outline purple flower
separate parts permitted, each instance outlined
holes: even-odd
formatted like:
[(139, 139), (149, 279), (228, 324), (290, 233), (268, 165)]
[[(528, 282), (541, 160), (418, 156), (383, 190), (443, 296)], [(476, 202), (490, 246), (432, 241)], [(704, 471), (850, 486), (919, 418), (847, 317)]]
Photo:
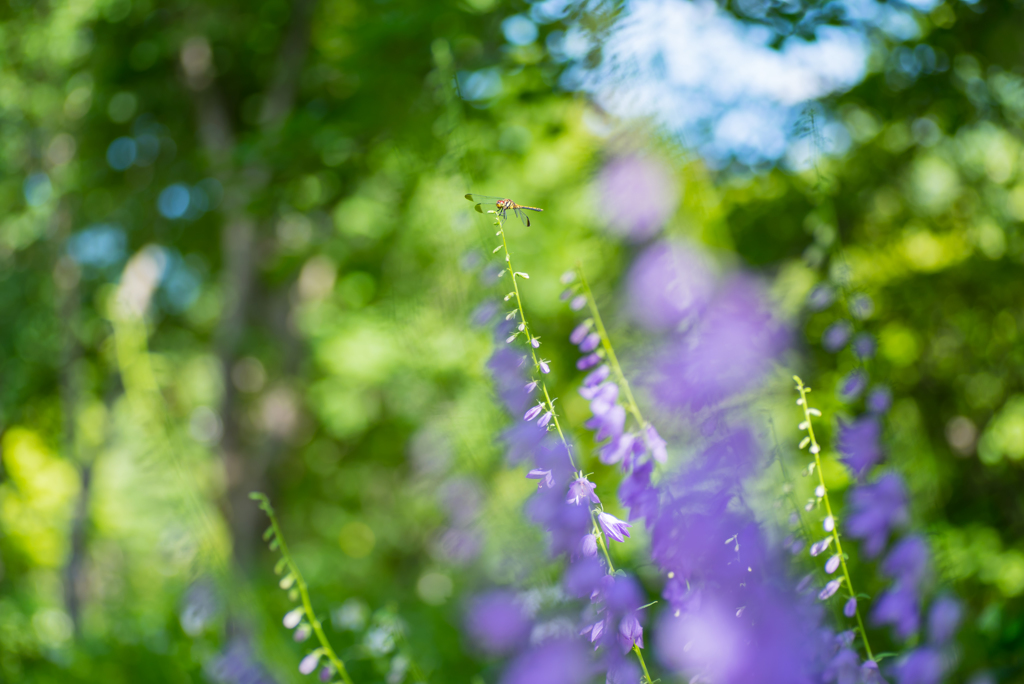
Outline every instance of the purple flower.
[(330, 666), (325, 666), (321, 668), (318, 676), (321, 682), (325, 683), (330, 682), (333, 676), (334, 672)]
[(600, 501), (594, 492), (596, 485), (588, 480), (586, 476), (580, 475), (570, 486), (566, 502), (578, 505), (583, 501), (588, 501), (599, 505)]
[(589, 393), (592, 397), (590, 404), (590, 409), (593, 414), (597, 416), (603, 415), (612, 409), (617, 403), (619, 392), (618, 386), (614, 383), (610, 382), (606, 382)]
[(489, 323), (497, 312), (499, 306), (494, 302), (488, 301), (481, 304), (475, 308), (471, 315), (471, 321), (474, 326), (481, 327)]
[(652, 457), (658, 462), (664, 464), (667, 460), (667, 444), (660, 436), (653, 425), (648, 425), (646, 429), (646, 441), (651, 450)]
[(729, 397), (750, 390), (769, 369), (775, 356), (783, 350), (788, 334), (775, 316), (762, 288), (751, 279), (736, 278), (722, 287), (709, 305), (702, 319), (686, 334), (673, 336), (654, 358), (650, 371), (653, 380), (655, 396), (669, 409), (686, 408), (693, 410), (716, 404)]
[(856, 613), (857, 607), (857, 599), (851, 596), (845, 604), (843, 610), (844, 615), (848, 618), (853, 618)]
[(871, 622), (876, 625), (892, 625), (900, 639), (906, 639), (918, 630), (920, 618), (919, 612), (920, 606), (916, 593), (910, 588), (898, 584), (882, 594), (877, 601), (871, 614)]
[(873, 300), (867, 295), (861, 294), (853, 297), (849, 303), (850, 312), (854, 317), (862, 320), (870, 317), (874, 310), (874, 305)]
[(825, 565), (825, 569), (828, 574), (833, 574), (839, 568), (840, 564), (840, 556), (837, 554), (829, 558)]
[(884, 560), (881, 567), (883, 573), (893, 578), (899, 583), (911, 587), (919, 587), (927, 575), (929, 567), (930, 552), (926, 541), (918, 536), (912, 535), (906, 537), (894, 546)]
[(867, 384), (868, 380), (867, 374), (861, 370), (854, 370), (848, 374), (840, 381), (839, 392), (840, 399), (845, 402), (851, 402), (858, 398), (863, 392)]
[(574, 311), (578, 311), (585, 307), (587, 303), (587, 298), (583, 295), (578, 295), (571, 300), (570, 304), (570, 308)]
[(893, 528), (906, 524), (908, 520), (907, 495), (902, 479), (896, 473), (888, 473), (879, 478), (876, 483), (863, 485), (853, 489), (850, 495), (850, 512), (846, 520), (845, 527), (849, 535), (864, 541), (864, 553), (870, 558), (878, 556), (883, 549)]
[(628, 530), (629, 524), (605, 512), (598, 513), (598, 521), (607, 536), (619, 542), (624, 542), (624, 537), (630, 537)]
[(589, 373), (584, 379), (582, 383), (583, 387), (591, 387), (599, 385), (605, 381), (610, 373), (610, 368), (606, 365), (602, 365)]
[(892, 394), (888, 387), (881, 386), (873, 388), (869, 394), (866, 401), (867, 407), (870, 412), (877, 415), (886, 413), (892, 405)]
[(861, 667), (861, 672), (862, 684), (887, 684), (885, 680), (881, 677), (877, 663), (872, 660), (866, 660)]
[(500, 680), (500, 684), (583, 684), (591, 678), (592, 668), (586, 651), (577, 639), (552, 639), (535, 646), (519, 655), (510, 665)]
[(590, 333), (579, 345), (580, 352), (587, 353), (594, 351), (601, 343), (601, 337), (596, 333)]
[(535, 380), (525, 385), (525, 389), (528, 395), (535, 391), (539, 384), (539, 381)]
[(583, 537), (581, 544), (581, 553), (586, 557), (591, 558), (596, 556), (598, 549), (598, 547), (596, 535), (592, 534), (588, 534)]
[(851, 336), (853, 331), (851, 324), (846, 321), (839, 321), (829, 326), (824, 332), (822, 336), (822, 345), (829, 353), (836, 353), (845, 347)]
[(880, 441), (881, 427), (880, 421), (875, 416), (866, 416), (849, 423), (840, 421), (837, 440), (837, 446), (841, 456), (841, 460), (852, 470), (856, 477), (862, 478), (870, 468), (881, 460), (882, 454)]
[(838, 578), (828, 582), (818, 595), (818, 600), (823, 601), (828, 599), (834, 595), (842, 584), (843, 578)]
[(299, 672), (304, 675), (309, 675), (314, 671), (319, 663), (322, 653), (320, 649), (317, 649), (310, 653), (302, 659), (299, 665)]
[(598, 177), (599, 200), (610, 231), (634, 241), (641, 241), (652, 237), (673, 213), (678, 203), (679, 197), (678, 185), (670, 168), (662, 162), (653, 158), (634, 155), (629, 155), (615, 158), (603, 168)]
[(821, 311), (829, 307), (835, 300), (835, 293), (833, 288), (826, 284), (822, 284), (815, 287), (810, 293), (807, 300), (807, 305), (810, 310), (815, 311)]
[(852, 348), (857, 357), (863, 360), (869, 359), (873, 357), (876, 349), (876, 345), (874, 337), (869, 333), (864, 332), (857, 335), (854, 339), (852, 344)]
[(894, 669), (897, 684), (939, 684), (942, 680), (946, 670), (945, 661), (941, 653), (933, 648), (921, 647), (912, 651), (901, 659)]
[(529, 421), (533, 420), (543, 411), (545, 407), (543, 403), (538, 403), (537, 405), (528, 410), (524, 416), (524, 420)]
[(545, 359), (540, 359), (538, 362), (541, 372), (545, 374), (549, 374), (550, 370), (549, 361)]
[(627, 284), (628, 312), (639, 324), (653, 331), (666, 331), (676, 328), (685, 318), (697, 315), (704, 309), (712, 295), (715, 284), (714, 276), (709, 267), (707, 257), (692, 247), (679, 242), (660, 242), (645, 250), (635, 262), (630, 271)]
[(943, 645), (950, 641), (958, 629), (962, 616), (962, 607), (959, 601), (949, 596), (942, 596), (935, 601), (931, 607), (928, 617), (928, 635), (930, 643), (937, 646)]
[(846, 646), (841, 648), (830, 660), (823, 673), (822, 678), (824, 682), (840, 684), (860, 684), (859, 679), (860, 659), (856, 652)]
[(470, 603), (466, 615), (466, 632), (482, 650), (491, 655), (499, 655), (511, 652), (526, 641), (530, 630), (530, 621), (512, 592), (501, 590), (493, 590), (475, 597)]
[(615, 464), (621, 462), (632, 454), (636, 440), (635, 434), (630, 433), (624, 433), (601, 448), (599, 457), (602, 463), (609, 465)]
[(659, 508), (659, 494), (657, 489), (651, 485), (650, 480), (654, 465), (650, 460), (645, 463), (635, 466), (628, 476), (624, 478), (618, 491), (619, 497), (623, 505), (629, 509), (629, 520), (633, 521), (645, 518), (650, 521), (657, 515)]
[(596, 415), (587, 421), (584, 426), (597, 431), (594, 438), (595, 442), (601, 442), (610, 437), (616, 439), (622, 434), (624, 427), (626, 415), (624, 407), (620, 405), (616, 405), (602, 415)]
[(541, 417), (536, 424), (541, 427), (546, 427), (550, 422), (553, 416), (553, 412), (547, 411)]
[(583, 628), (580, 634), (588, 639), (592, 643), (597, 642), (605, 632), (606, 624), (606, 619), (602, 619)]
[(554, 479), (551, 470), (537, 469), (532, 469), (527, 475), (527, 479), (539, 479), (540, 481), (538, 489), (546, 488), (544, 487), (550, 488), (554, 486)]
[(578, 360), (576, 365), (579, 370), (586, 370), (600, 363), (601, 357), (596, 353), (590, 353)]
[(810, 550), (810, 554), (812, 557), (816, 557), (829, 548), (834, 538), (831, 535), (812, 544)]
[(589, 320), (578, 325), (570, 334), (569, 339), (572, 344), (577, 345), (581, 343), (590, 331), (591, 323)]
[(623, 617), (619, 625), (619, 629), (618, 640), (623, 649), (623, 652), (628, 652), (635, 645), (644, 648), (643, 637), (643, 629), (634, 613), (630, 613)]

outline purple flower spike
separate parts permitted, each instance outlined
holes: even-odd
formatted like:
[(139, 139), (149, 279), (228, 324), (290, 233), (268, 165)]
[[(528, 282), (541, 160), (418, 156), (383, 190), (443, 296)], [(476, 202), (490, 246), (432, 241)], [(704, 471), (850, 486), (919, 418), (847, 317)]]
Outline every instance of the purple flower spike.
[(845, 321), (839, 321), (829, 326), (824, 332), (822, 338), (822, 345), (829, 353), (836, 353), (845, 347), (851, 337), (853, 330), (849, 322)]
[(602, 358), (596, 353), (591, 353), (578, 360), (576, 365), (579, 370), (586, 370), (599, 364)]
[(825, 565), (825, 569), (828, 574), (833, 574), (839, 568), (840, 562), (840, 556), (837, 554), (829, 558)]
[(541, 358), (538, 362), (541, 372), (545, 374), (549, 374), (550, 370), (549, 361)]
[(846, 617), (851, 618), (856, 614), (857, 606), (857, 600), (855, 597), (851, 597), (844, 605), (843, 612)]
[(570, 486), (567, 499), (567, 503), (572, 503), (578, 505), (582, 502), (588, 501), (599, 505), (600, 501), (594, 492), (596, 485), (588, 480), (586, 476), (580, 475)]
[(553, 416), (552, 412), (546, 411), (537, 422), (538, 426), (542, 427), (546, 427), (551, 421)]
[(600, 345), (601, 341), (600, 335), (596, 333), (590, 333), (579, 345), (579, 350), (584, 353), (588, 353), (593, 351)]
[(650, 448), (652, 456), (658, 463), (664, 464), (667, 460), (667, 444), (660, 436), (653, 425), (648, 425), (646, 429), (646, 436), (647, 444)]
[(643, 630), (634, 613), (625, 616), (620, 622), (618, 639), (624, 653), (633, 648), (634, 644), (642, 648), (644, 647), (643, 640)]
[(630, 537), (628, 530), (629, 524), (605, 512), (598, 513), (598, 520), (606, 535), (619, 542), (624, 542), (624, 537)]
[(591, 324), (589, 320), (578, 325), (570, 334), (569, 339), (572, 344), (577, 345), (581, 343), (590, 331)]
[(540, 403), (528, 410), (524, 416), (524, 420), (528, 421), (532, 421), (539, 415), (544, 408), (544, 404)]
[(317, 649), (303, 658), (299, 665), (299, 672), (304, 675), (309, 675), (314, 671), (319, 663), (321, 656), (321, 651)]
[(605, 381), (610, 373), (610, 368), (606, 365), (602, 365), (589, 373), (584, 379), (583, 384), (584, 387), (591, 387), (599, 385)]
[(549, 488), (554, 487), (554, 479), (551, 470), (537, 469), (533, 469), (528, 473), (527, 478), (530, 479), (539, 479), (538, 489)]
[(579, 295), (571, 300), (570, 304), (570, 308), (574, 311), (578, 311), (585, 307), (587, 303), (587, 298), (583, 295)]
[(825, 601), (834, 595), (838, 590), (843, 581), (841, 577), (828, 582), (818, 595), (818, 600)]
[(598, 549), (596, 535), (592, 534), (584, 535), (581, 545), (581, 551), (584, 556), (589, 558), (596, 557)]

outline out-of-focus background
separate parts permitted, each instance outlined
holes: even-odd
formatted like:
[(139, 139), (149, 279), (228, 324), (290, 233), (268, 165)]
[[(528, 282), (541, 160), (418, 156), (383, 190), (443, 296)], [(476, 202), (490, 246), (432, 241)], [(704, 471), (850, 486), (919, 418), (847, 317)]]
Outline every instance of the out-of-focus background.
[[(936, 554), (936, 581), (954, 590), (967, 605), (955, 680), (985, 668), (998, 681), (1018, 681), (1024, 671), (1024, 346), (1024, 5), (1009, 1), (632, 0), (625, 2), (423, 0), (2, 0), (0, 30), (0, 679), (11, 682), (292, 682), (305, 649), (280, 624), (291, 604), (272, 571), (277, 557), (260, 538), (267, 522), (247, 494), (257, 489), (270, 495), (326, 627), (358, 681), (412, 682), (417, 668), (435, 682), (495, 681), (500, 665), (477, 651), (462, 631), (465, 597), (490, 584), (544, 575), (543, 541), (520, 514), (533, 485), (507, 466), (496, 434), (508, 424), (486, 375), (493, 334), (472, 322), (478, 306), (499, 294), (488, 269), (493, 228), (461, 196), (470, 191), (544, 207), (529, 229), (512, 219), (508, 231), (534, 328), (543, 338), (568, 424), (587, 416), (566, 337), (575, 320), (559, 299), (561, 272), (583, 263), (618, 341), (635, 342), (627, 298), (617, 285), (643, 244), (662, 235), (703, 245), (719, 262), (759, 273), (796, 332), (787, 365), (816, 387), (829, 420), (857, 413), (836, 388), (862, 362), (852, 347), (831, 354), (821, 336), (849, 309), (876, 344), (870, 379), (891, 389), (894, 404), (883, 433), (888, 457), (911, 485), (913, 525), (927, 533)], [(845, 284), (846, 310), (812, 295), (824, 280)], [(594, 480), (611, 488), (617, 475), (597, 464)], [(780, 369), (776, 393), (790, 401), (788, 374)]]

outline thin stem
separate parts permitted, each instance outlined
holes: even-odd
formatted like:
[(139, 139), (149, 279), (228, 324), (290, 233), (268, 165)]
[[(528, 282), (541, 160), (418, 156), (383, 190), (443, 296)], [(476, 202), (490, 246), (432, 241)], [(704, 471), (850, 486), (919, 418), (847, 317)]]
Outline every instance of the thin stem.
[[(822, 498), (825, 504), (827, 515), (833, 520), (832, 533), (841, 565), (848, 592), (851, 598), (856, 598), (845, 557), (842, 549), (839, 532), (839, 526), (833, 514), (828, 496), (828, 491), (824, 481), (820, 457), (820, 447), (816, 440), (811, 419), (812, 415), (807, 400), (807, 394), (810, 390), (798, 376), (794, 377), (800, 397), (800, 404), (803, 410), (809, 438), (811, 452), (814, 456), (816, 469), (818, 473), (819, 483), (823, 491)], [(870, 660), (875, 660), (860, 613), (859, 606), (855, 606), (855, 615), (862, 637), (867, 655)]]
[[(531, 342), (533, 338), (530, 332), (517, 281), (517, 273), (512, 267), (510, 254), (504, 229), (504, 221), (500, 215), (495, 213), (495, 223), (498, 227), (498, 233), (501, 237), (507, 269), (511, 277), (521, 326), (521, 331), (526, 337), (528, 346), (535, 369), (539, 377), (543, 377), (539, 359), (536, 351)], [(571, 448), (561, 426), (546, 384), (542, 378), (539, 382), (544, 395), (548, 411), (552, 413), (552, 420), (568, 456), (572, 469), (576, 470)]]
[(339, 675), (346, 684), (354, 684), (343, 662), (336, 654), (326, 636), (318, 619), (313, 610), (306, 583), (302, 575), (289, 552), (274, 511), (267, 496), (259, 492), (252, 492), (249, 497), (260, 502), (260, 507), (267, 515), (269, 519), (282, 556), (290, 573), (294, 577), (296, 586), (300, 594), (301, 600), (305, 614), (320, 644), (322, 651), (337, 671)]

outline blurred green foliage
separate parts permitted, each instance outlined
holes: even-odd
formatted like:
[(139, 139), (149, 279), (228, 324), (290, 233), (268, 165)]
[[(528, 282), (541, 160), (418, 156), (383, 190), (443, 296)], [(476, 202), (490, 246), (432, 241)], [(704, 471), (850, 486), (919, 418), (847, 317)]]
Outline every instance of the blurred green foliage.
[[(543, 26), (538, 41), (517, 47), (502, 40), (501, 21), (528, 6), (491, 0), (442, 1), (282, 0), (155, 3), (150, 0), (9, 0), (0, 10), (0, 519), (0, 673), (5, 681), (214, 681), (218, 663), (258, 662), (279, 681), (297, 681), (303, 646), (290, 643), (279, 621), (292, 605), (275, 578), (251, 490), (269, 492), (336, 648), (358, 682), (385, 680), (412, 661), (435, 681), (493, 681), (499, 664), (480, 658), (461, 635), (461, 600), (480, 585), (516, 579), (540, 589), (550, 578), (539, 533), (526, 529), (519, 511), (532, 486), (506, 464), (495, 436), (507, 423), (486, 379), (491, 333), (469, 324), (472, 310), (494, 292), (473, 262), (490, 254), (490, 224), (460, 198), (467, 191), (508, 196), (546, 208), (530, 229), (514, 225), (513, 253), (531, 278), (524, 286), (527, 310), (542, 334), (569, 425), (587, 417), (565, 338), (574, 321), (559, 300), (559, 274), (582, 261), (620, 341), (635, 340), (614, 289), (634, 249), (605, 234), (592, 178), (607, 157), (641, 148), (673, 164), (683, 199), (665, 234), (691, 239), (772, 279), (780, 305), (804, 335), (792, 362), (823, 395), (859, 363), (850, 350), (826, 355), (818, 341), (827, 324), (850, 315), (844, 301), (810, 314), (802, 304), (813, 284), (829, 279), (874, 304), (857, 326), (877, 335), (879, 354), (867, 367), (896, 397), (886, 434), (888, 456), (914, 490), (915, 524), (928, 532), (937, 555), (937, 577), (969, 604), (960, 675), (985, 667), (1009, 682), (1024, 668), (1024, 572), (1022, 286), (1024, 199), (1024, 88), (1020, 3), (945, 3), (919, 18), (920, 42), (949, 57), (947, 71), (906, 70), (906, 46), (879, 41), (865, 82), (823, 103), (849, 130), (851, 150), (804, 171), (730, 169), (713, 171), (656, 132), (607, 120), (581, 97), (556, 87), (562, 66), (542, 47), (561, 22)], [(454, 86), (456, 74), (499, 80), (492, 98), (463, 102)], [(826, 473), (838, 491), (849, 476), (830, 456)], [(858, 410), (830, 397), (821, 408), (844, 417)], [(590, 460), (599, 487), (611, 487), (616, 476)], [(866, 564), (854, 563), (861, 585), (880, 587)], [(600, 34), (612, 15), (584, 15), (584, 23)], [(779, 372), (778, 402), (791, 402), (788, 373)], [(481, 546), (477, 560), (464, 561), (460, 545)], [(621, 552), (640, 563), (640, 543)], [(796, 438), (779, 427), (784, 451)]]

